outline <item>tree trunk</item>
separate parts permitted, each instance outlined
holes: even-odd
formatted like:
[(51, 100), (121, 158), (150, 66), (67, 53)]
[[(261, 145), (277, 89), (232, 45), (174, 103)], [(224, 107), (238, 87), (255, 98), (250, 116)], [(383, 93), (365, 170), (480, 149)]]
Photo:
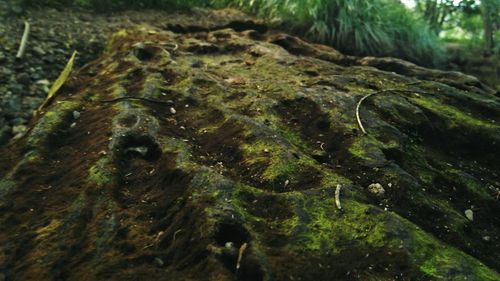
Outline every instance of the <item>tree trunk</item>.
[(491, 55), (493, 51), (494, 46), (493, 33), (493, 20), (492, 16), (493, 4), (489, 2), (491, 0), (482, 0), (481, 3), (481, 7), (484, 31), (484, 40), (485, 54), (487, 55)]

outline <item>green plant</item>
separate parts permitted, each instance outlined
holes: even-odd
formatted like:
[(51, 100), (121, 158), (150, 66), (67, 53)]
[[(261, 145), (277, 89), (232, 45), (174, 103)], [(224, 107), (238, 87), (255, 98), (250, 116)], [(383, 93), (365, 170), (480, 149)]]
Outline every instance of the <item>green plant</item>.
[(410, 11), (397, 0), (259, 0), (213, 0), (214, 4), (219, 7), (228, 5), (244, 9), (269, 19), (278, 18), (287, 22), (292, 31), (306, 36), (313, 41), (328, 44), (348, 54), (361, 55), (394, 56), (405, 58), (426, 65), (436, 64), (443, 58), (444, 52), (437, 37), (424, 22), (413, 16)]
[(235, 7), (267, 19), (281, 19), (291, 32), (306, 37), (312, 41), (330, 45), (347, 54), (360, 55), (391, 56), (399, 57), (413, 61), (423, 65), (436, 65), (444, 56), (438, 37), (423, 21), (418, 19), (398, 0), (204, 0), (143, 0), (139, 1), (125, 0), (19, 0), (28, 5), (49, 6), (77, 6), (104, 12), (124, 9), (147, 8), (158, 8), (170, 10), (181, 10), (196, 7)]

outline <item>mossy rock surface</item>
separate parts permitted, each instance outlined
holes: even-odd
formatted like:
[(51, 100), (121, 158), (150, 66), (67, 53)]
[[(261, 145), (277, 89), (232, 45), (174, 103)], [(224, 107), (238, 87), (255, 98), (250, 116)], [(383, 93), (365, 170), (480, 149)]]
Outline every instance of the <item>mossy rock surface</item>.
[[(0, 151), (0, 275), (5, 280), (469, 280), (500, 280), (500, 160), (500, 98), (473, 77), (421, 68), (400, 60), (347, 57), (328, 47), (306, 43), (295, 37), (269, 31), (250, 21), (203, 28), (175, 26), (170, 32), (143, 27), (114, 34), (101, 58), (76, 71), (62, 88), (55, 101), (38, 115), (26, 136)], [(361, 98), (376, 91), (360, 107), (360, 118), (368, 134), (361, 133), (356, 118), (356, 105)], [(379, 183), (384, 192), (373, 193), (369, 185)]]

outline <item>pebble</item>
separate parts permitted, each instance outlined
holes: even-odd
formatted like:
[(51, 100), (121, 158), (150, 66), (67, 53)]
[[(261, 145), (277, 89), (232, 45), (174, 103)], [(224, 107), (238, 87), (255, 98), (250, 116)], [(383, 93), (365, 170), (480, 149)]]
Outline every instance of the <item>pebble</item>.
[(162, 267), (164, 264), (163, 260), (157, 257), (154, 259), (155, 264), (160, 267)]
[(464, 213), (467, 219), (470, 219), (468, 220), (473, 221), (473, 211), (470, 209), (468, 209), (464, 211)]
[(175, 108), (171, 107), (170, 106), (170, 110), (169, 108), (171, 114), (176, 114), (176, 112)]
[(74, 119), (78, 119), (81, 115), (82, 114), (78, 111), (73, 111), (73, 117)]
[(368, 186), (367, 190), (374, 195), (379, 197), (384, 195), (385, 194), (385, 190), (381, 184), (379, 183), (373, 183)]
[(47, 79), (43, 79), (36, 81), (35, 84), (44, 86), (48, 86), (50, 85), (50, 81)]
[(46, 55), (45, 49), (44, 51), (40, 46), (35, 46), (33, 49), (33, 50), (37, 55), (42, 56)]

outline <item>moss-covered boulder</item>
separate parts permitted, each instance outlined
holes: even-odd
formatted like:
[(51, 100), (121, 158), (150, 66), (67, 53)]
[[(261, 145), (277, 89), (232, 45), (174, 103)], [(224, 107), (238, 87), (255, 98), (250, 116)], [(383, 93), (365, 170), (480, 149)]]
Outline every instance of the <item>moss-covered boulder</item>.
[(143, 28), (115, 33), (102, 57), (79, 70), (68, 80), (54, 101), (37, 116), (26, 135), (0, 151), (0, 280), (500, 280), (500, 160), (500, 98), (473, 77), (425, 69), (399, 60), (347, 57), (328, 47), (310, 44), (285, 34), (268, 32), (259, 25), (243, 22), (210, 29), (187, 27), (168, 31)]

